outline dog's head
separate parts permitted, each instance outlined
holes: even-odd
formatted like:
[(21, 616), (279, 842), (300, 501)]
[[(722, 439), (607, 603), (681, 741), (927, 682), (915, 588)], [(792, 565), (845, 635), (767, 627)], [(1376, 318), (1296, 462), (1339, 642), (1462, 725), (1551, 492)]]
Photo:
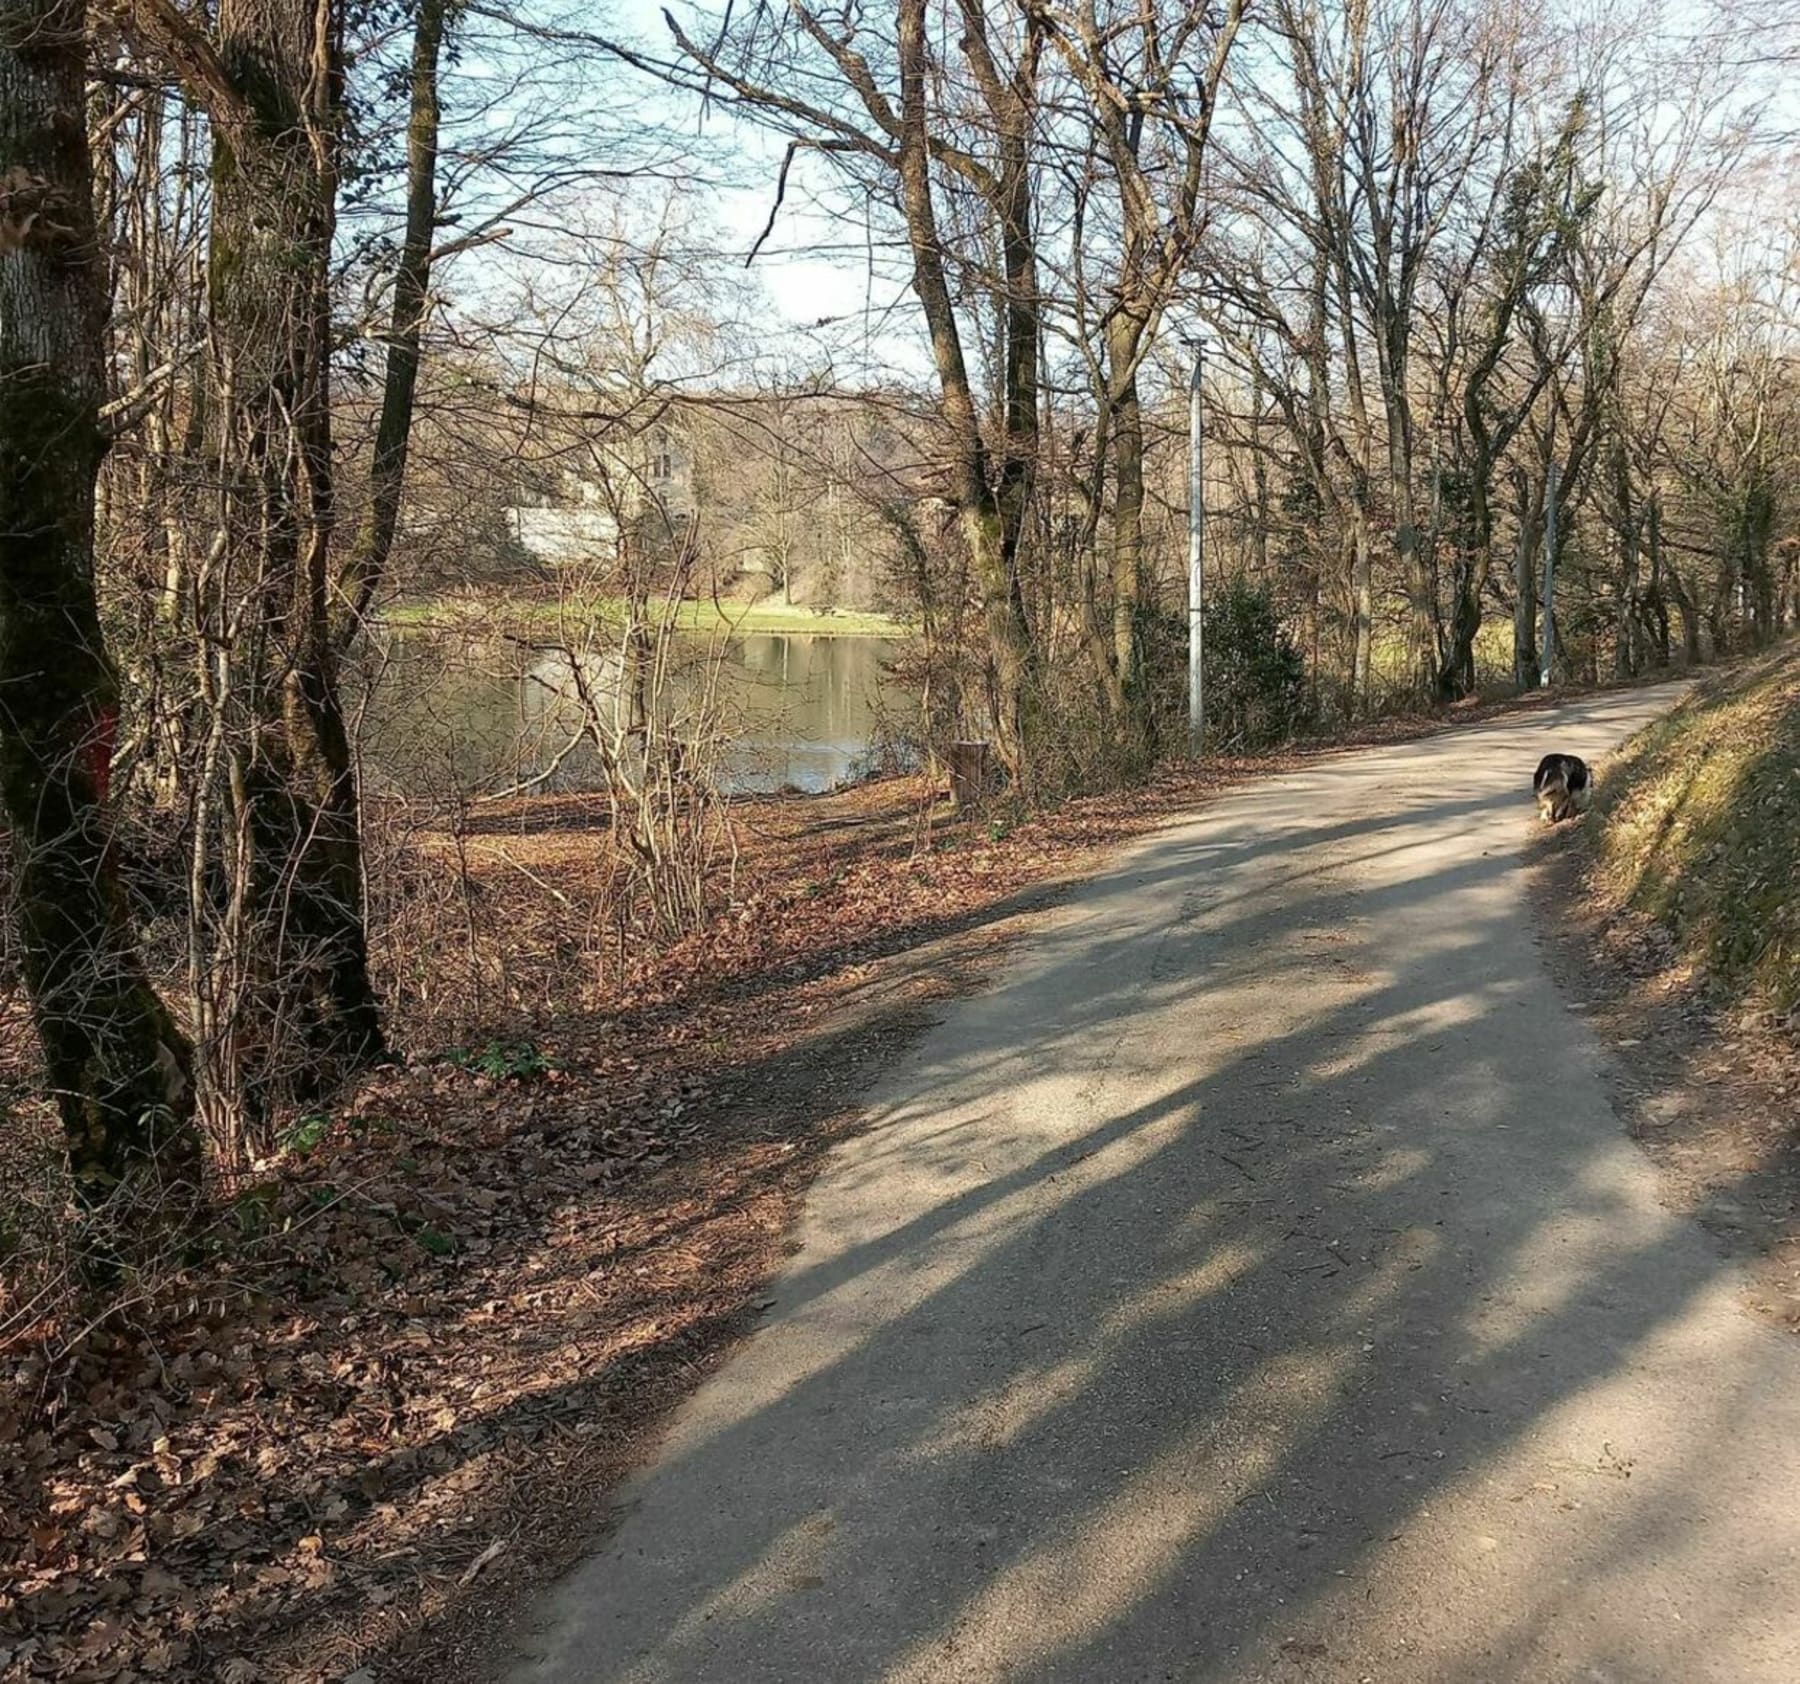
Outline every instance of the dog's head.
[(1541, 818), (1547, 823), (1556, 823), (1586, 809), (1591, 791), (1591, 777), (1587, 765), (1580, 757), (1561, 753), (1553, 753), (1543, 756), (1534, 774), (1533, 783)]
[(1555, 824), (1588, 810), (1588, 803), (1593, 793), (1593, 775), (1589, 774), (1588, 763), (1577, 754), (1546, 754), (1537, 765), (1537, 772), (1532, 773), (1532, 789), (1537, 795), (1537, 812), (1545, 824)]
[(1533, 776), (1533, 789), (1540, 792), (1553, 785), (1559, 788), (1566, 787), (1567, 777), (1572, 757), (1559, 753), (1546, 754), (1540, 761)]

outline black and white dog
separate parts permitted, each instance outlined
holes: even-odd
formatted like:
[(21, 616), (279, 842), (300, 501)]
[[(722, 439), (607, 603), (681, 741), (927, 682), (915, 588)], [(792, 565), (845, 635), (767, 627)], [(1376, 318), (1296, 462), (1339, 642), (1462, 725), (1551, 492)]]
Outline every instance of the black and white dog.
[(1541, 819), (1548, 824), (1554, 824), (1586, 810), (1591, 799), (1592, 783), (1590, 768), (1580, 757), (1562, 753), (1551, 753), (1543, 757), (1534, 773), (1533, 784)]

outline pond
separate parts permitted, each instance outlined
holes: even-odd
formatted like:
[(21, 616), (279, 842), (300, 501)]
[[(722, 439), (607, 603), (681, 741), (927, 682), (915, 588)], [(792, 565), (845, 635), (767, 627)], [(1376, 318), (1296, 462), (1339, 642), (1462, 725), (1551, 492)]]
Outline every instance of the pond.
[[(599, 766), (591, 744), (577, 741), (581, 718), (568, 656), (478, 634), (407, 631), (387, 633), (369, 654), (371, 678), (361, 727), (365, 777), (376, 790), (416, 795), (495, 792), (548, 772), (538, 789), (571, 794), (600, 786)], [(722, 647), (718, 692), (728, 790), (754, 794), (792, 788), (811, 793), (835, 787), (864, 769), (884, 718), (904, 723), (911, 700), (887, 671), (895, 645), (881, 637), (756, 633), (733, 638)], [(703, 690), (708, 639), (681, 638), (666, 706), (690, 709)], [(610, 693), (618, 663), (598, 657), (581, 668), (590, 693)]]

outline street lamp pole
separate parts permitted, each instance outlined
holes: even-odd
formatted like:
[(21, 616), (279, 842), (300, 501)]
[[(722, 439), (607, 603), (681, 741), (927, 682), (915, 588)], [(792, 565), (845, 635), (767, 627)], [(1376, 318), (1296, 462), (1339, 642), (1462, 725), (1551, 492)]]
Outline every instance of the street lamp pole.
[(1203, 341), (1195, 339), (1187, 341), (1192, 353), (1189, 393), (1190, 451), (1189, 478), (1188, 617), (1188, 707), (1190, 752), (1197, 757), (1202, 753), (1205, 733), (1203, 635), (1203, 595), (1204, 573), (1203, 527), (1204, 518), (1202, 381), (1203, 365)]
[(1559, 463), (1553, 458), (1547, 466), (1545, 503), (1544, 561), (1542, 593), (1541, 687), (1548, 688), (1552, 684), (1556, 659), (1556, 623), (1554, 615), (1556, 574), (1558, 555), (1557, 509), (1559, 488)]

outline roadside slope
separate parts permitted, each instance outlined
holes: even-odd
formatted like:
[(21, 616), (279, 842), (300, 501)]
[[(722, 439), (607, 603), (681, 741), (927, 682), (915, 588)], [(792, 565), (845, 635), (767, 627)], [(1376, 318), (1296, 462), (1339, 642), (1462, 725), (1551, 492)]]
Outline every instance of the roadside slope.
[(1594, 813), (1599, 882), (1617, 901), (1665, 925), (1684, 958), (1701, 965), (1734, 1000), (1786, 1016), (1800, 1006), (1800, 649), (1789, 649), (1767, 660), (1712, 678), (1626, 746), (1601, 780)]
[(1785, 1328), (1800, 1332), (1800, 922), (1800, 649), (1791, 648), (1708, 678), (1601, 767), (1595, 808), (1580, 827), (1539, 835), (1534, 851), (1540, 916), (1561, 981), (1589, 1010), (1594, 1031), (1619, 1055), (1612, 1063), (1614, 1103), (1657, 1169), (1664, 1203), (1699, 1220), (1725, 1252), (1749, 1259), (1745, 1282), (1749, 1306)]

